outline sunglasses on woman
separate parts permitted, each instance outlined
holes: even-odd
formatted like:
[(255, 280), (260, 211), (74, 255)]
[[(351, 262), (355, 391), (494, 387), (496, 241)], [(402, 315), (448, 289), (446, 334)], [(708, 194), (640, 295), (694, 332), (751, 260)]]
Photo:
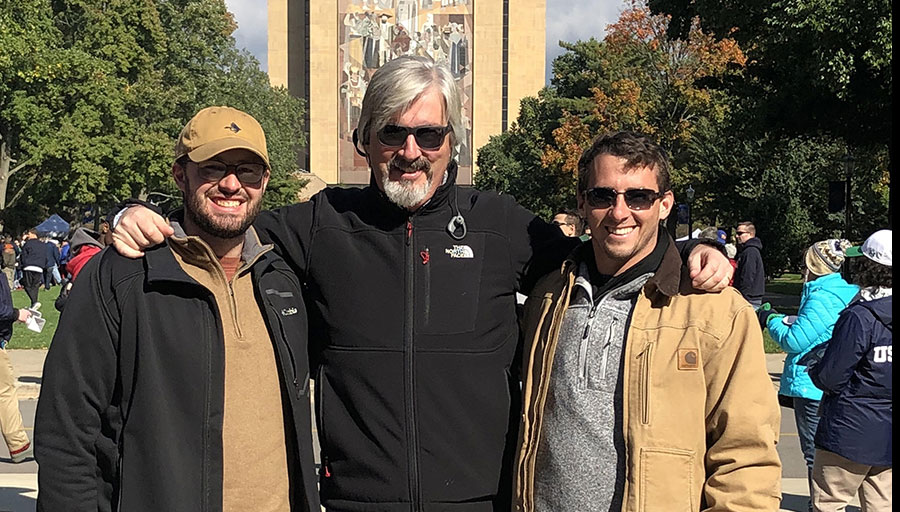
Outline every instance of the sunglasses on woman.
[(616, 202), (619, 195), (624, 196), (625, 202), (628, 208), (636, 211), (649, 209), (657, 199), (661, 198), (665, 194), (649, 189), (631, 189), (621, 192), (609, 187), (597, 187), (585, 191), (584, 196), (586, 201), (591, 207), (604, 209), (612, 207)]
[(384, 146), (393, 147), (402, 147), (410, 134), (414, 136), (416, 143), (421, 149), (430, 150), (435, 150), (440, 148), (443, 143), (445, 136), (452, 131), (451, 126), (428, 126), (410, 127), (388, 124), (377, 132), (378, 139)]

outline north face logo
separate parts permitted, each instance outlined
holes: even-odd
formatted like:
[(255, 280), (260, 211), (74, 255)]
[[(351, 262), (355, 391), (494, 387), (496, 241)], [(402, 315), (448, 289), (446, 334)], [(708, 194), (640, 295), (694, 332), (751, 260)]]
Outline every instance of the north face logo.
[(450, 248), (445, 248), (445, 253), (449, 255), (452, 258), (464, 258), (469, 259), (474, 258), (474, 254), (472, 249), (467, 245), (455, 245)]

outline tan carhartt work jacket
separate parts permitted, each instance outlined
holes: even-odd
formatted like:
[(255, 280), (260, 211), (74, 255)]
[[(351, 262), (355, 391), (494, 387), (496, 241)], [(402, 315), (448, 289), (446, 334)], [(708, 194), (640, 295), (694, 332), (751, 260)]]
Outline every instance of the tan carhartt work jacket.
[[(672, 242), (656, 274), (644, 286), (631, 313), (622, 362), (623, 420), (627, 467), (622, 512), (649, 511), (775, 511), (779, 509), (781, 466), (776, 447), (781, 418), (775, 392), (766, 369), (761, 332), (753, 309), (732, 287), (719, 294), (691, 293), (689, 278), (681, 278), (681, 259)], [(559, 331), (575, 279), (579, 252), (588, 248), (586, 243), (558, 271), (543, 277), (529, 297), (524, 311), (523, 410), (515, 474), (515, 510), (523, 512), (534, 511), (534, 484), (536, 455)]]

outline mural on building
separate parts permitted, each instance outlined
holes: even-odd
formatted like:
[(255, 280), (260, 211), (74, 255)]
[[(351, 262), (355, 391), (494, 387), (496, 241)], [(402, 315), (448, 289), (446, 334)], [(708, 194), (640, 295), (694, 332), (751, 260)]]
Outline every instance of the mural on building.
[(367, 84), (373, 73), (391, 59), (404, 55), (425, 56), (448, 66), (457, 80), (463, 98), (463, 113), (467, 134), (460, 142), (458, 149), (461, 174), (470, 172), (472, 163), (471, 132), (472, 106), (472, 56), (473, 0), (339, 0), (339, 88), (340, 94), (339, 109), (340, 165), (341, 171), (368, 171), (365, 160), (354, 151), (351, 132), (356, 128)]

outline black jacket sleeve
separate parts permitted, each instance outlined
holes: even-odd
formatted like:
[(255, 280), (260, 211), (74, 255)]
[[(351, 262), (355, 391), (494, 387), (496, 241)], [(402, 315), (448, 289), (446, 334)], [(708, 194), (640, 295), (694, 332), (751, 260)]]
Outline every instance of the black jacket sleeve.
[(101, 264), (99, 256), (89, 263), (79, 276), (79, 286), (73, 288), (68, 307), (62, 315), (45, 362), (41, 395), (35, 418), (35, 457), (40, 467), (38, 478), (40, 490), (37, 511), (96, 511), (99, 504), (109, 499), (100, 496), (98, 446), (103, 420), (112, 400), (117, 378), (116, 326), (110, 313), (108, 297), (101, 290)]
[(7, 279), (4, 278), (0, 279), (0, 324), (10, 324), (18, 318), (18, 310), (14, 308), (12, 298)]

